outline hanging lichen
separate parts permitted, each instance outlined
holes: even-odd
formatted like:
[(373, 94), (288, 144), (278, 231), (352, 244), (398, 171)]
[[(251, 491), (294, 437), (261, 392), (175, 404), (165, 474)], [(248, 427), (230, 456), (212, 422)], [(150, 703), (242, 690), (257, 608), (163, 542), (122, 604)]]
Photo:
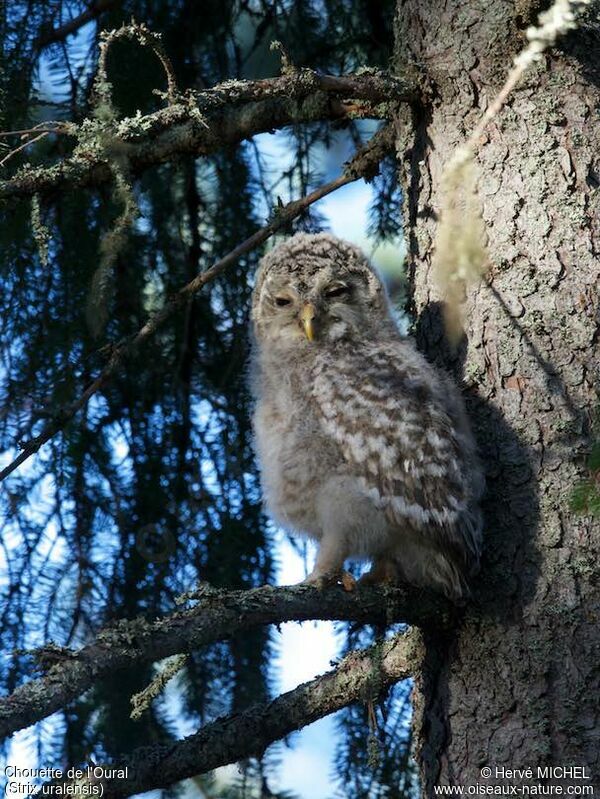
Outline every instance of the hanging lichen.
[(297, 70), (283, 44), (278, 40), (273, 40), (270, 44), (270, 50), (273, 52), (279, 52), (281, 60), (281, 75), (288, 75), (297, 71)]
[(93, 336), (99, 337), (106, 326), (110, 312), (110, 303), (114, 286), (113, 279), (113, 267), (127, 243), (129, 230), (133, 225), (139, 213), (132, 184), (127, 146), (117, 134), (118, 118), (112, 99), (112, 87), (107, 74), (107, 58), (110, 46), (115, 41), (123, 38), (135, 41), (153, 51), (161, 62), (167, 78), (167, 100), (172, 105), (179, 97), (172, 65), (163, 47), (160, 35), (152, 32), (145, 25), (133, 22), (118, 29), (101, 33), (101, 37), (98, 67), (94, 85), (95, 104), (93, 118), (86, 121), (79, 130), (78, 151), (96, 151), (106, 163), (114, 178), (113, 199), (121, 210), (111, 229), (105, 233), (100, 242), (99, 264), (93, 276), (86, 306), (86, 319)]
[(31, 202), (31, 220), (32, 232), (38, 251), (41, 264), (46, 267), (49, 261), (49, 244), (51, 236), (49, 229), (42, 221), (41, 204), (39, 195), (33, 194)]
[(367, 755), (368, 753), (367, 761), (370, 768), (375, 771), (381, 763), (381, 752), (380, 743), (374, 731), (370, 731), (367, 741)]
[(363, 690), (363, 694), (367, 715), (369, 731), (367, 742), (367, 758), (369, 767), (375, 771), (381, 762), (381, 743), (378, 736), (378, 726), (375, 705), (381, 695), (383, 688), (382, 676), (385, 639), (381, 638), (375, 644), (373, 650), (371, 671)]
[(103, 332), (109, 317), (110, 303), (114, 287), (113, 268), (119, 255), (127, 244), (128, 232), (138, 216), (138, 209), (129, 175), (127, 161), (121, 158), (121, 163), (115, 159), (110, 166), (114, 176), (114, 199), (121, 207), (121, 212), (115, 221), (111, 229), (104, 234), (99, 244), (99, 264), (93, 275), (86, 306), (86, 320), (93, 336), (97, 337)]
[(486, 235), (476, 185), (476, 179), (473, 153), (467, 148), (460, 148), (445, 172), (442, 183), (442, 201), (441, 220), (438, 228), (434, 258), (434, 274), (436, 283), (445, 300), (445, 317), (447, 333), (451, 342), (457, 343), (463, 331), (461, 308), (464, 302), (467, 287), (478, 282), (487, 269)]

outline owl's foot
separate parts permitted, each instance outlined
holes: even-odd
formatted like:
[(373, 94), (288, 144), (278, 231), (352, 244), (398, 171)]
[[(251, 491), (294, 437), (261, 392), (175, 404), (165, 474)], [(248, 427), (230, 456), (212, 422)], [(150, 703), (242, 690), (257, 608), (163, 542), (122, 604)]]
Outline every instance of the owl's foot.
[(355, 590), (357, 586), (357, 582), (355, 578), (347, 571), (343, 571), (340, 580), (341, 584), (343, 588), (346, 592), (351, 592)]
[(359, 584), (368, 586), (385, 584), (392, 585), (398, 583), (398, 570), (393, 560), (383, 559), (375, 559), (369, 572), (365, 573), (359, 580)]
[(323, 572), (315, 570), (309, 574), (301, 584), (304, 585), (314, 585), (318, 590), (323, 590), (330, 586), (340, 584), (345, 591), (350, 592), (355, 590), (357, 584), (355, 579), (350, 573), (343, 570), (334, 572)]

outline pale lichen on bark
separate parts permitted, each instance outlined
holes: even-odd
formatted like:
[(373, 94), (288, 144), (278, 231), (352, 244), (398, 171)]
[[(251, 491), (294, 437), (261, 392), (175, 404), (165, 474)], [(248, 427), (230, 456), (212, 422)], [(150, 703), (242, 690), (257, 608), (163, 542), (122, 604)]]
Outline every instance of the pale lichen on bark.
[(89, 794), (91, 785), (102, 786), (102, 796), (113, 799), (172, 785), (181, 780), (245, 758), (262, 756), (269, 745), (290, 733), (361, 698), (367, 690), (372, 693), (375, 676), (378, 689), (382, 692), (398, 681), (407, 677), (420, 662), (423, 652), (418, 636), (410, 631), (394, 636), (371, 649), (350, 652), (333, 670), (279, 696), (269, 703), (253, 705), (243, 712), (208, 723), (197, 732), (177, 742), (144, 747), (134, 751), (118, 762), (96, 766), (89, 775), (72, 780), (64, 779), (45, 786), (42, 791), (48, 795), (52, 792), (62, 795)]

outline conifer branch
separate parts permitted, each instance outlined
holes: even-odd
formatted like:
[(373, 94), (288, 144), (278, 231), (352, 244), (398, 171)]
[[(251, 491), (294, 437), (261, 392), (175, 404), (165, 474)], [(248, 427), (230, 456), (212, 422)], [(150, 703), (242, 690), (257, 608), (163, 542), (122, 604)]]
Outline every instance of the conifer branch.
[(118, 4), (120, 0), (94, 0), (86, 10), (59, 27), (43, 30), (35, 43), (36, 50), (40, 50), (51, 44), (57, 43), (63, 41), (70, 35), (74, 34), (82, 27), (98, 17), (105, 11)]
[(178, 742), (140, 748), (116, 764), (98, 766), (81, 779), (61, 784), (61, 795), (91, 795), (87, 786), (102, 785), (102, 797), (116, 799), (172, 785), (184, 779), (201, 774), (226, 764), (252, 757), (260, 757), (270, 744), (307, 725), (356, 701), (363, 701), (371, 695), (375, 685), (380, 696), (391, 686), (415, 672), (423, 655), (419, 635), (410, 630), (365, 650), (352, 652), (333, 670), (281, 695), (270, 703), (253, 705), (244, 712), (218, 719)]
[[(390, 119), (397, 104), (416, 100), (419, 92), (418, 75), (408, 66), (405, 75), (391, 75), (373, 70), (342, 76), (323, 75), (304, 67), (274, 78), (252, 81), (229, 80), (206, 91), (188, 94), (167, 107), (148, 115), (140, 115), (119, 120), (115, 125), (113, 137), (121, 149), (126, 148), (132, 173), (137, 174), (152, 166), (171, 161), (183, 155), (206, 156), (259, 134), (299, 123), (364, 117)], [(0, 199), (20, 198), (36, 193), (43, 194), (77, 187), (98, 186), (111, 181), (112, 177), (105, 149), (95, 147), (93, 137), (79, 145), (70, 157), (49, 166), (24, 166), (11, 178), (0, 181)], [(85, 134), (90, 122), (84, 121), (80, 130)]]
[(93, 642), (77, 651), (62, 649), (51, 645), (34, 653), (38, 664), (49, 669), (46, 674), (19, 687), (10, 696), (0, 699), (0, 739), (34, 723), (64, 707), (101, 679), (119, 669), (138, 668), (176, 654), (189, 653), (216, 641), (224, 640), (253, 627), (295, 620), (343, 620), (366, 624), (388, 624), (402, 622), (430, 629), (448, 629), (455, 619), (456, 609), (442, 597), (431, 592), (408, 587), (360, 587), (350, 593), (337, 586), (321, 590), (311, 586), (299, 585), (276, 588), (269, 586), (248, 590), (218, 590), (208, 586), (188, 596), (199, 602), (194, 607), (174, 612), (151, 622), (141, 618), (119, 621), (101, 631)]
[(367, 144), (345, 166), (341, 175), (302, 198), (290, 202), (277, 210), (268, 224), (261, 228), (225, 256), (177, 291), (167, 302), (162, 309), (149, 318), (140, 330), (114, 346), (106, 364), (99, 374), (76, 400), (52, 413), (51, 420), (37, 436), (19, 444), (22, 452), (0, 471), (0, 481), (2, 481), (66, 426), (71, 419), (85, 406), (90, 398), (106, 385), (128, 356), (132, 354), (147, 340), (152, 337), (161, 326), (194, 295), (238, 260), (244, 254), (258, 247), (278, 230), (287, 225), (315, 202), (339, 188), (360, 178), (370, 180), (377, 174), (380, 162), (393, 146), (393, 125), (388, 125), (378, 131)]

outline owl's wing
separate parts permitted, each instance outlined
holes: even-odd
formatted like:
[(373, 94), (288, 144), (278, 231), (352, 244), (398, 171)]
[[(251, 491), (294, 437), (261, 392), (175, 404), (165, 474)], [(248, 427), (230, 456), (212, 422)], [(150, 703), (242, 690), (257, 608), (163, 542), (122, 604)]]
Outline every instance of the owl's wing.
[(348, 352), (336, 361), (317, 361), (314, 373), (313, 395), (322, 430), (337, 442), (344, 458), (370, 497), (396, 522), (429, 532), (461, 550), (466, 546), (476, 558), (479, 548), (478, 531), (474, 520), (470, 520), (471, 499), (466, 460), (473, 444), (466, 439), (452, 413), (454, 389), (415, 351), (404, 356), (393, 347), (373, 347), (363, 351)]

